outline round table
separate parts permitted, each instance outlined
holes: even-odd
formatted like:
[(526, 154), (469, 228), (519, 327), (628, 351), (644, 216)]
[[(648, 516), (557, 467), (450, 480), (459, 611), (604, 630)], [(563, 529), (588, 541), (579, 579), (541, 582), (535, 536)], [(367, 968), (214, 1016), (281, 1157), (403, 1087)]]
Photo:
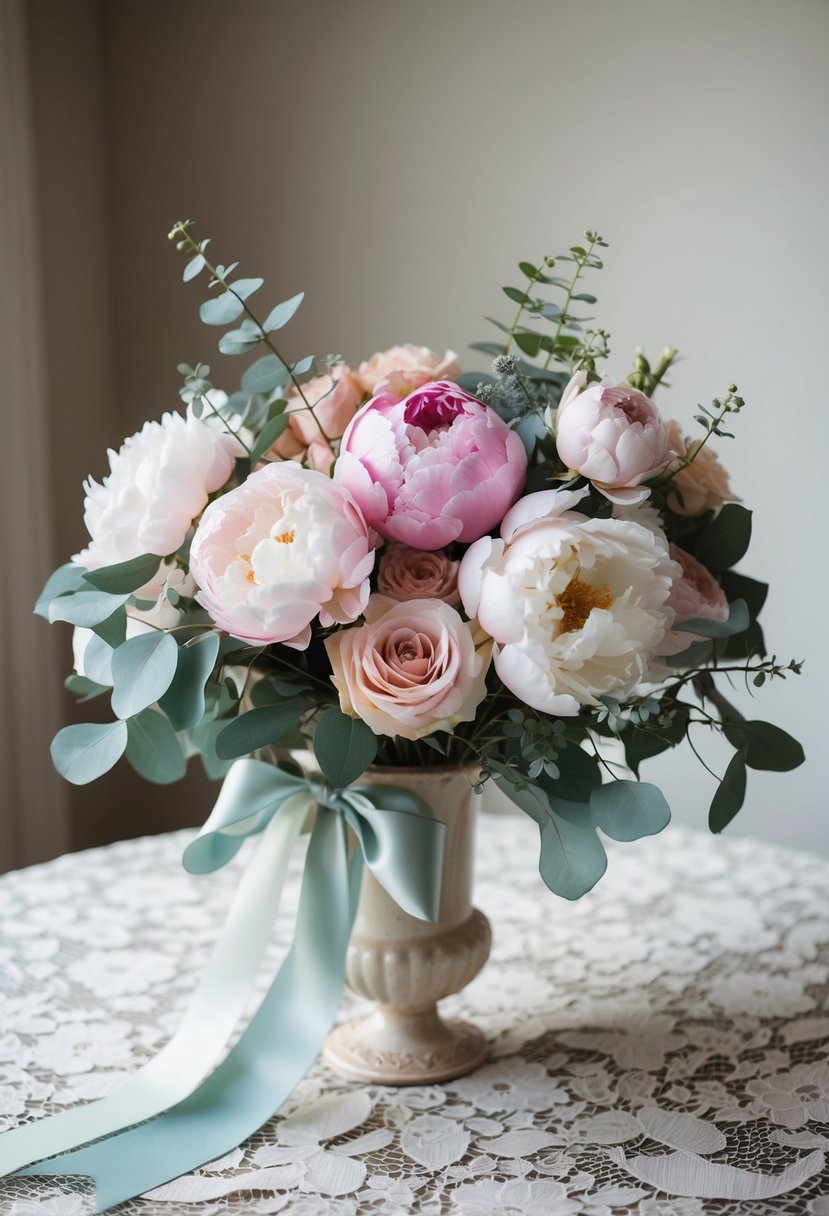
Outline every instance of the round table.
[[(524, 816), (482, 815), (479, 822), (477, 901), (494, 924), (494, 954), (481, 976), (442, 1009), (477, 1020), (492, 1042), (492, 1061), (468, 1077), (438, 1086), (398, 1089), (351, 1084), (315, 1064), (281, 1112), (252, 1139), (220, 1160), (121, 1207), (118, 1212), (200, 1216), (232, 1212), (294, 1216), (440, 1216), (571, 1216), (697, 1216), (702, 1213), (829, 1215), (829, 862), (751, 841), (719, 839), (673, 827), (660, 837), (609, 848), (609, 872), (594, 891), (574, 905), (551, 896), (538, 879), (536, 827)], [(236, 863), (207, 878), (190, 878), (179, 864), (189, 833), (177, 833), (94, 850), (0, 877), (0, 1128), (105, 1095), (172, 1034), (217, 933), (237, 879)], [(0, 1181), (2, 1216), (76, 1216), (93, 1210), (92, 1184), (82, 1178), (39, 1178)], [(287, 912), (271, 949), (285, 950), (292, 923)], [(296, 858), (286, 906), (292, 908), (301, 864)], [(353, 1013), (360, 1002), (347, 994), (341, 1012)]]

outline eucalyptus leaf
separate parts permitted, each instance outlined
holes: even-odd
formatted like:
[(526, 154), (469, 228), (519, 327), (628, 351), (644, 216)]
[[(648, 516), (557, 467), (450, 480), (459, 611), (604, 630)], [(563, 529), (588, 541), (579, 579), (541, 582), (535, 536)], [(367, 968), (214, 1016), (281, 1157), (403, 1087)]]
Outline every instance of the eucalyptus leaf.
[(268, 315), (263, 324), (264, 331), (268, 333), (277, 331), (286, 325), (293, 317), (304, 299), (304, 292), (300, 292), (289, 299), (275, 306)]
[(742, 748), (735, 752), (715, 793), (709, 809), (709, 828), (714, 833), (719, 833), (727, 826), (739, 811), (744, 803), (747, 777), (746, 768), (746, 753)]
[(160, 699), (170, 686), (175, 674), (178, 660), (178, 647), (172, 635), (157, 629), (128, 639), (114, 651), (112, 662), (112, 675), (113, 681), (112, 708), (118, 718), (124, 719), (134, 716)]
[(184, 282), (189, 282), (197, 276), (205, 266), (206, 261), (203, 255), (199, 253), (190, 260), (185, 266), (182, 277)]
[(743, 557), (750, 543), (752, 527), (752, 512), (738, 503), (727, 503), (719, 513), (702, 531), (697, 540), (695, 555), (699, 561), (715, 574), (725, 570), (734, 565)]
[(801, 744), (784, 730), (772, 724), (757, 719), (738, 722), (730, 722), (723, 725), (723, 732), (734, 747), (745, 752), (745, 760), (748, 767), (758, 770), (789, 771), (803, 763), (805, 758)]
[(377, 755), (378, 739), (364, 721), (344, 714), (338, 707), (332, 707), (322, 716), (314, 734), (314, 752), (323, 774), (334, 788), (341, 789), (353, 783), (371, 764)]
[(83, 664), (84, 674), (98, 685), (112, 686), (112, 667), (113, 647), (98, 635), (93, 634), (89, 639), (83, 653)]
[(264, 426), (257, 439), (251, 452), (250, 460), (252, 466), (267, 452), (278, 439), (286, 428), (289, 421), (289, 415), (283, 412), (275, 416)]
[(159, 555), (144, 554), (120, 563), (86, 572), (86, 581), (99, 590), (112, 594), (132, 593), (151, 580), (157, 571), (162, 559)]
[(126, 640), (127, 616), (125, 606), (122, 605), (113, 613), (102, 621), (95, 624), (91, 627), (94, 633), (114, 649)]
[(274, 353), (262, 357), (245, 370), (241, 380), (241, 387), (245, 392), (253, 394), (266, 394), (285, 384), (290, 377), (288, 370), (283, 362)]
[(253, 278), (241, 278), (237, 280), (229, 285), (230, 290), (237, 296), (243, 300), (245, 300), (261, 287), (264, 281), (261, 277), (255, 277)]
[(176, 731), (188, 729), (200, 721), (205, 712), (205, 686), (213, 671), (219, 651), (219, 637), (214, 631), (200, 635), (179, 648), (176, 672), (169, 687), (159, 700), (159, 705)]
[(70, 562), (61, 566), (50, 575), (35, 604), (34, 613), (49, 621), (49, 605), (58, 597), (77, 592), (84, 588), (89, 586), (85, 578), (86, 571), (77, 564)]
[(215, 748), (217, 757), (222, 760), (244, 756), (267, 746), (277, 744), (282, 737), (295, 726), (300, 716), (308, 707), (308, 700), (295, 698), (270, 706), (264, 706), (247, 711), (229, 722), (216, 737)]
[(169, 784), (182, 778), (186, 771), (186, 761), (175, 732), (165, 716), (155, 710), (148, 708), (127, 721), (128, 735), (126, 758), (135, 770), (145, 779), (158, 784)]
[(128, 735), (127, 724), (122, 721), (100, 724), (85, 723), (66, 726), (58, 732), (51, 744), (51, 756), (56, 769), (69, 782), (76, 785), (87, 784), (111, 769), (123, 754), (127, 744)]
[(670, 822), (670, 808), (660, 789), (653, 784), (627, 780), (613, 780), (594, 789), (590, 796), (590, 806), (596, 825), (615, 840), (628, 842), (661, 832)]
[(87, 677), (74, 673), (64, 679), (64, 687), (78, 698), (80, 703), (84, 703), (110, 691), (110, 687), (98, 684)]
[(116, 595), (92, 589), (61, 596), (51, 602), (48, 607), (48, 618), (51, 622), (62, 620), (77, 626), (90, 627), (108, 619), (129, 597), (129, 593)]
[(225, 292), (217, 297), (209, 299), (200, 306), (199, 314), (202, 322), (208, 325), (226, 325), (237, 319), (244, 310), (244, 303), (229, 291)]

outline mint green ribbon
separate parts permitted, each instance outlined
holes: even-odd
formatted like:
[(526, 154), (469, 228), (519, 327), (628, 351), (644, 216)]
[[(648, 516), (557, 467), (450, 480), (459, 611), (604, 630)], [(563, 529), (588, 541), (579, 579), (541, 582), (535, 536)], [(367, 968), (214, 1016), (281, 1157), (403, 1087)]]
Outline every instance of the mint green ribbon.
[[(184, 866), (192, 873), (209, 873), (228, 863), (248, 836), (263, 833), (263, 841), (243, 879), (223, 933), (179, 1030), (163, 1051), (109, 1097), (0, 1135), (0, 1174), (82, 1174), (94, 1178), (98, 1212), (140, 1194), (229, 1152), (273, 1116), (315, 1059), (337, 1012), (344, 980), (347, 948), (358, 900), (364, 862), (395, 901), (408, 913), (434, 922), (439, 913), (445, 829), (420, 797), (395, 786), (354, 786), (338, 791), (255, 760), (240, 760), (231, 770), (206, 825), (184, 852)], [(310, 810), (317, 807), (308, 848), (292, 946), (263, 1001), (237, 1044), (206, 1079), (229, 1035), (226, 1026), (234, 1012), (245, 1007), (276, 911), (290, 848)], [(349, 856), (348, 826), (359, 844)], [(194, 1043), (213, 1057), (199, 1058)], [(220, 1001), (218, 1017), (210, 1001)]]

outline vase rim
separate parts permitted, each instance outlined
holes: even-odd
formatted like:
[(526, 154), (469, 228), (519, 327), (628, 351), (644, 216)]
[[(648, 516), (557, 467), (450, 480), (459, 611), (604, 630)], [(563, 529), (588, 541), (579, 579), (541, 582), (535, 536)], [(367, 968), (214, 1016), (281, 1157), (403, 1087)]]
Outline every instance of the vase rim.
[(403, 775), (445, 775), (452, 774), (465, 775), (473, 773), (477, 766), (473, 764), (446, 764), (423, 766), (371, 765), (365, 772), (369, 774), (381, 774), (385, 775), (395, 773)]

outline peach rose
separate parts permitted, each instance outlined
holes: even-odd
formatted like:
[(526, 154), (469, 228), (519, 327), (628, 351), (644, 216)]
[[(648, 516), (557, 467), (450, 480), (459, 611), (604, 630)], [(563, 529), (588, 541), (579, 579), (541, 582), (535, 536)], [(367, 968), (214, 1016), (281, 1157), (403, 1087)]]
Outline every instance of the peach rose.
[(441, 600), (454, 607), (460, 606), (460, 597), (457, 586), (457, 575), (459, 563), (452, 561), (442, 551), (424, 551), (412, 548), (406, 545), (393, 543), (388, 546), (380, 561), (377, 584), (380, 592), (402, 602), (420, 598)]
[(339, 693), (342, 712), (365, 721), (375, 733), (417, 740), (438, 730), (451, 731), (459, 722), (472, 721), (486, 693), (485, 680), (491, 649), (491, 642), (476, 651), (471, 629), (454, 608), (437, 599), (417, 599), (401, 604), (381, 595), (371, 595), (365, 614), (367, 624), (335, 632), (324, 641), (333, 669), (332, 680)]
[(461, 372), (455, 352), (449, 350), (441, 357), (427, 347), (410, 344), (391, 347), (388, 351), (374, 353), (371, 359), (360, 364), (356, 374), (365, 392), (372, 395), (379, 391), (392, 394), (402, 399), (428, 382), (455, 378)]
[[(728, 474), (710, 446), (706, 445), (690, 464), (675, 473), (673, 479), (677, 492), (672, 487), (667, 493), (667, 504), (675, 514), (691, 517), (700, 515), (707, 510), (718, 511), (725, 502), (738, 502), (742, 501), (731, 491)], [(674, 452), (688, 454), (700, 445), (701, 440), (693, 441), (686, 440), (678, 424), (672, 420), (666, 424), (669, 444)]]
[[(333, 366), (330, 373), (312, 379), (302, 386), (302, 396), (295, 388), (288, 391), (286, 411), (289, 415), (287, 428), (270, 450), (269, 456), (306, 464), (318, 471), (328, 474), (336, 455), (319, 428), (318, 421), (330, 440), (339, 439), (356, 412), (364, 396), (359, 380), (347, 365), (341, 363)], [(306, 402), (314, 407), (314, 416), (307, 407)]]

